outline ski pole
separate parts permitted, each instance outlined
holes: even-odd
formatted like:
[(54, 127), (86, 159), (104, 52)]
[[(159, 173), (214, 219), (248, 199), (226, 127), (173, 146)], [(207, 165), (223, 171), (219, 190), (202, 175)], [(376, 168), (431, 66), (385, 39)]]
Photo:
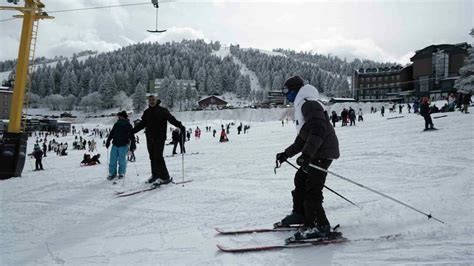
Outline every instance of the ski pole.
[(185, 149), (185, 136), (184, 132), (181, 132), (182, 136), (182, 148), (181, 146), (182, 150), (181, 149), (182, 157), (182, 183), (183, 181), (182, 187), (184, 187), (185, 174), (184, 165), (184, 152), (183, 152)]
[[(359, 208), (359, 209), (363, 209), (362, 208), (353, 202), (343, 196), (337, 192), (333, 190), (325, 185), (324, 186), (324, 187), (335, 194), (348, 202), (353, 205)], [(299, 170), (299, 168), (290, 162), (286, 160), (286, 162), (294, 168), (298, 170)]]
[(430, 214), (428, 214), (413, 207), (403, 202), (385, 194), (365, 186), (350, 179), (338, 174), (320, 167), (316, 165), (310, 163), (309, 166), (316, 169), (320, 170), (333, 175), (351, 183), (358, 186), (366, 189), (372, 192), (389, 199), (402, 205), (415, 211), (428, 217), (428, 219), (433, 219), (441, 223), (445, 224), (445, 222), (438, 219), (434, 217)]

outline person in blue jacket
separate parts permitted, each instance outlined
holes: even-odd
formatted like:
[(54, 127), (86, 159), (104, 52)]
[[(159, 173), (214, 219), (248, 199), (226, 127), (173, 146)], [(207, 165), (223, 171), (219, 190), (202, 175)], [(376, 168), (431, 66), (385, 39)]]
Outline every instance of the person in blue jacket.
[(110, 151), (109, 172), (108, 180), (114, 180), (117, 176), (117, 163), (118, 165), (118, 177), (119, 179), (123, 178), (126, 172), (126, 167), (127, 161), (126, 157), (129, 149), (129, 145), (134, 138), (134, 136), (132, 133), (133, 127), (129, 122), (127, 113), (124, 111), (122, 111), (117, 114), (118, 120), (114, 125), (107, 139), (106, 144), (106, 148), (109, 149), (112, 140), (112, 147)]

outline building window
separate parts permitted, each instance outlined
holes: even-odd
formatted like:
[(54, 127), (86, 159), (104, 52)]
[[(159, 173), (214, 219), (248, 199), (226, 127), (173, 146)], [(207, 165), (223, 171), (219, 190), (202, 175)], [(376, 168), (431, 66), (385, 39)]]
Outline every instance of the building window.
[(448, 77), (449, 63), (449, 55), (442, 50), (440, 50), (434, 53), (433, 52), (432, 61), (432, 66), (433, 76), (438, 79), (439, 78), (444, 78)]
[(420, 92), (428, 91), (429, 89), (429, 76), (420, 76), (419, 80)]

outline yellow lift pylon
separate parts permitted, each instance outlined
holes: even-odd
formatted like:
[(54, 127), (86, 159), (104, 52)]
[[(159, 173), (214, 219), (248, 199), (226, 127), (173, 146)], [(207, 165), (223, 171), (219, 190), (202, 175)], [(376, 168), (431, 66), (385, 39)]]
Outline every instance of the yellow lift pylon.
[[(12, 177), (20, 176), (24, 165), (26, 154), (26, 146), (27, 136), (25, 131), (26, 121), (26, 113), (23, 119), (23, 109), (28, 106), (28, 98), (25, 96), (31, 85), (31, 76), (33, 73), (33, 63), (38, 30), (38, 21), (41, 19), (54, 19), (42, 10), (46, 6), (39, 0), (25, 0), (25, 6), (0, 6), (0, 10), (15, 10), (21, 12), (21, 15), (14, 15), (15, 18), (23, 18), (22, 29), (16, 69), (14, 86), (10, 110), (8, 130), (3, 136), (2, 145), (0, 152), (0, 159), (3, 163), (0, 167), (0, 179), (4, 179)], [(16, 4), (19, 1), (8, 1)]]

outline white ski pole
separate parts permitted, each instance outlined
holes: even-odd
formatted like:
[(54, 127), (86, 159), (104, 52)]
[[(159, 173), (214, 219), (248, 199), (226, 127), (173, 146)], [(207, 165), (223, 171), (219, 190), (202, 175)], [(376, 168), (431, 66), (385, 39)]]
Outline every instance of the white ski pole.
[(403, 202), (385, 194), (365, 186), (350, 179), (338, 174), (320, 167), (316, 165), (310, 163), (309, 166), (313, 168), (333, 175), (351, 183), (358, 186), (366, 189), (372, 192), (389, 199), (402, 205), (415, 211), (428, 217), (428, 219), (433, 219), (443, 224), (446, 223), (434, 217), (430, 214), (428, 214), (417, 209)]

